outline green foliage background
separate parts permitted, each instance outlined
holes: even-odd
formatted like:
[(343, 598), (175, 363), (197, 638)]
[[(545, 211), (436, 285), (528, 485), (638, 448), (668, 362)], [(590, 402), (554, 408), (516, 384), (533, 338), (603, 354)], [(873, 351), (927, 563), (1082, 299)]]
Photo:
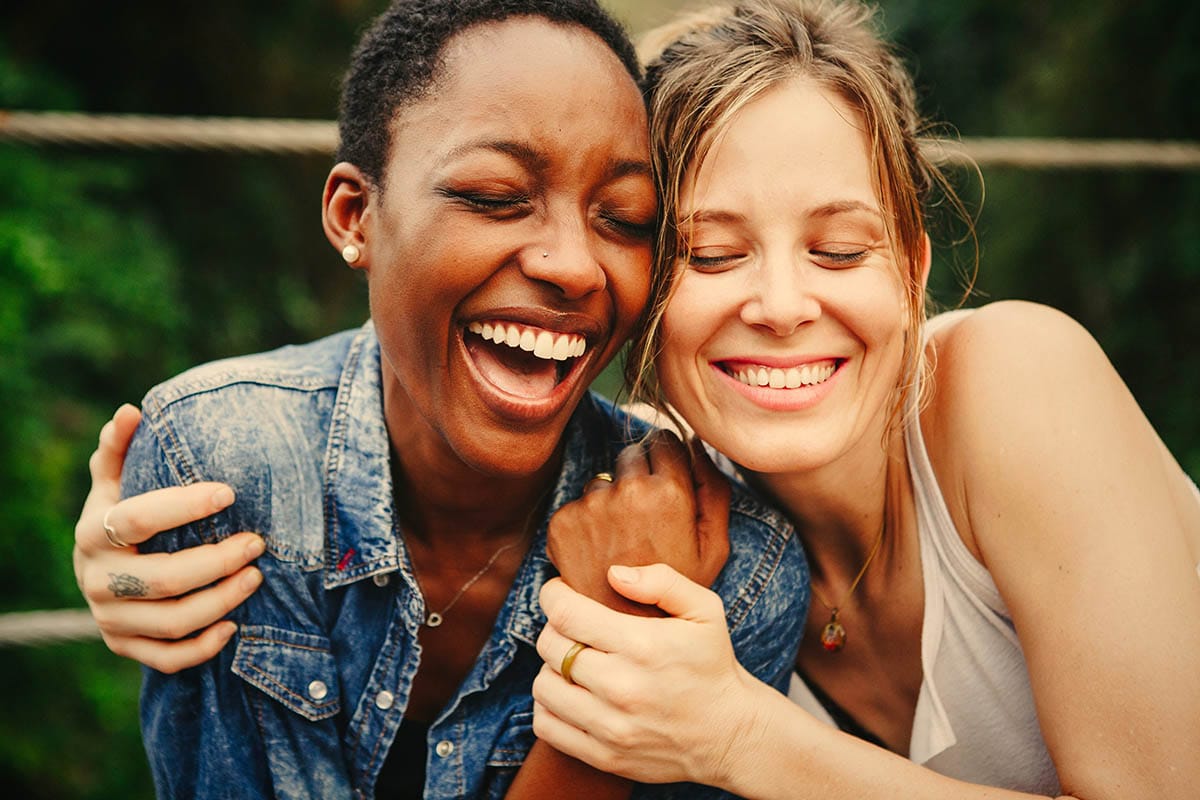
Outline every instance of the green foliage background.
[[(0, 143), (0, 612), (82, 606), (70, 567), (71, 530), (87, 486), (86, 462), (101, 424), (121, 401), (136, 401), (149, 386), (199, 361), (310, 339), (358, 323), (365, 315), (365, 294), (319, 231), (319, 197), (328, 160), (286, 156), (85, 150)], [(1094, 332), (1173, 452), (1193, 477), (1200, 476), (1200, 354), (1200, 172), (985, 170), (987, 196), (979, 222), (983, 253), (973, 303), (1008, 297), (1036, 299), (1065, 309)], [(332, 118), (339, 74), (358, 31), (383, 6), (382, 0), (294, 0), (284, 3), (241, 2), (84, 4), (48, 0), (0, 6), (0, 108), (125, 113)], [(1200, 81), (1200, 5), (1164, 1), (1064, 0), (1051, 4), (1016, 4), (994, 0), (890, 0), (884, 4), (886, 27), (912, 58), (927, 112), (969, 136), (1045, 136), (1196, 139), (1200, 123), (1194, 88)], [(0, 782), (11, 796), (38, 798), (143, 797), (153, 794), (136, 730), (137, 670), (94, 642), (0, 651), (0, 680), (10, 693), (0, 720)], [(635, 32), (667, 19), (681, 1), (609, 0)], [(934, 291), (949, 305), (962, 294), (955, 270), (971, 256), (961, 248), (938, 253)], [(978, 195), (978, 185), (965, 176), (967, 194)]]

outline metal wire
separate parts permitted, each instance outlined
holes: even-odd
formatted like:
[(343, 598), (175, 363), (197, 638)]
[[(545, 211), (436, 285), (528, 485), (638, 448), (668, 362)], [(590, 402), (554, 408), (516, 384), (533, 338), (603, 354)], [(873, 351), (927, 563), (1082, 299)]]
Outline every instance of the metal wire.
[[(235, 118), (159, 117), (128, 115), (97, 115), (59, 112), (0, 111), (0, 142), (85, 147), (185, 149), (250, 152), (276, 154), (332, 154), (337, 144), (336, 124), (329, 121)], [(969, 138), (931, 141), (924, 144), (931, 157), (952, 163), (972, 160), (981, 166), (1033, 169), (1139, 169), (1200, 170), (1200, 141), (1100, 140), (1048, 138)]]

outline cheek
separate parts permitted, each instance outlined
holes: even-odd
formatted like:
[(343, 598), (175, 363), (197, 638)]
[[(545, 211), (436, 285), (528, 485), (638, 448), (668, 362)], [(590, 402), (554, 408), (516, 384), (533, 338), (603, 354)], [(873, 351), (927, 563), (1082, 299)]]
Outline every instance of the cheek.
[(616, 265), (609, 272), (610, 289), (614, 300), (617, 325), (626, 336), (635, 321), (640, 317), (648, 302), (650, 285), (651, 251), (649, 244), (632, 248), (626, 248), (615, 254), (610, 263)]

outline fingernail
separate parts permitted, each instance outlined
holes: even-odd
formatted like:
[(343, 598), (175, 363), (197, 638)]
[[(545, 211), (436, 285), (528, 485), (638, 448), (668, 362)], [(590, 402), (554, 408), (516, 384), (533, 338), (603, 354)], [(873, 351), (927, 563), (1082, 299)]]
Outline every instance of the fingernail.
[(612, 575), (617, 581), (628, 584), (635, 583), (640, 579), (640, 571), (632, 567), (617, 565), (611, 565), (610, 570)]
[(222, 486), (213, 493), (212, 498), (213, 505), (218, 509), (222, 509), (232, 504), (235, 498), (234, 492), (228, 486)]
[(258, 587), (262, 581), (262, 575), (259, 570), (255, 569), (248, 572), (241, 580), (241, 587), (247, 591), (252, 591)]
[(265, 541), (262, 537), (254, 536), (247, 545), (245, 552), (248, 559), (252, 559), (256, 558), (264, 553), (266, 548)]

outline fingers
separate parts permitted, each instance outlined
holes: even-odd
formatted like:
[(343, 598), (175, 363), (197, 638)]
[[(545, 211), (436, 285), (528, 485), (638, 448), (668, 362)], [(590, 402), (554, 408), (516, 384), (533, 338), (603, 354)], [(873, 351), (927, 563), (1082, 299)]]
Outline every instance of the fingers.
[(696, 489), (696, 510), (698, 545), (705, 567), (704, 571), (709, 583), (716, 578), (728, 558), (729, 550), (728, 524), (732, 489), (728, 480), (714, 465), (698, 439), (694, 439), (688, 444), (692, 454), (692, 476)]
[(569, 682), (563, 672), (563, 666), (572, 649), (581, 643), (569, 638), (558, 631), (553, 624), (547, 624), (537, 639), (536, 647), (539, 654), (548, 667), (561, 677), (568, 686), (572, 683), (588, 687), (587, 675), (591, 664), (601, 652), (589, 646), (585, 646), (575, 654), (571, 662)]
[(649, 438), (647, 458), (652, 473), (666, 476), (681, 483), (681, 485), (691, 485), (692, 478), (689, 467), (689, 455), (685, 446), (674, 433), (667, 431), (657, 431)]
[(724, 609), (719, 597), (710, 590), (691, 581), (666, 564), (655, 564), (643, 567), (611, 566), (608, 573), (610, 583), (617, 592), (630, 599), (640, 603), (658, 606), (673, 617), (699, 622), (719, 622), (724, 625)]
[(137, 661), (163, 673), (172, 674), (186, 668), (198, 665), (214, 657), (225, 645), (237, 630), (237, 625), (229, 621), (223, 621), (210, 626), (194, 638), (172, 641), (168, 641), (132, 636), (104, 636), (105, 643), (114, 653)]
[(186, 486), (163, 488), (128, 498), (101, 512), (90, 496), (76, 530), (76, 541), (79, 547), (90, 554), (113, 546), (105, 536), (103, 525), (106, 520), (122, 541), (133, 546), (160, 532), (172, 529), (211, 515), (231, 505), (235, 498), (233, 490), (227, 485), (213, 482), (202, 482)]
[[(120, 598), (156, 600), (178, 596), (207, 586), (240, 570), (264, 552), (265, 541), (254, 533), (238, 533), (218, 543), (201, 545), (172, 553), (142, 554), (127, 550), (98, 554), (84, 565), (81, 589), (90, 603), (101, 604)], [(229, 608), (237, 605), (254, 590), (250, 589)]]
[(257, 568), (250, 566), (210, 587), (194, 593), (150, 602), (112, 602), (94, 605), (93, 612), (103, 632), (119, 637), (143, 637), (162, 640), (177, 640), (209, 626), (223, 618), (248, 597), (261, 584), (262, 576)]
[(555, 578), (545, 583), (540, 594), (541, 604), (551, 625), (562, 635), (574, 641), (580, 641), (605, 652), (614, 650), (627, 642), (630, 626), (645, 621), (640, 618), (615, 611), (594, 600), (569, 588), (561, 578)]
[(646, 457), (646, 447), (644, 442), (634, 442), (624, 447), (617, 456), (615, 460), (615, 474), (618, 480), (638, 476), (650, 474), (650, 467)]

